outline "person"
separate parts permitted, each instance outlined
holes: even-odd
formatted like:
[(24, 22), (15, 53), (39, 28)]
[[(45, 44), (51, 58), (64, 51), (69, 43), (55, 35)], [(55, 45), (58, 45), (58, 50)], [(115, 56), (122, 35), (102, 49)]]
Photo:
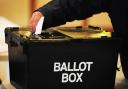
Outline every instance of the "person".
[(102, 12), (106, 12), (108, 13), (112, 23), (114, 30), (114, 32), (116, 36), (121, 38), (122, 39), (121, 44), (120, 51), (120, 55), (122, 67), (123, 72), (126, 79), (128, 79), (128, 36), (127, 38), (128, 30), (128, 9), (127, 0), (53, 0), (51, 1), (45, 5), (41, 7), (35, 11), (34, 11), (33, 15), (30, 20), (29, 26), (30, 26), (32, 32), (35, 32), (35, 28), (38, 22), (41, 17), (44, 17), (44, 22), (42, 23), (43, 25), (42, 29), (49, 28), (47, 27), (52, 27), (64, 24), (68, 21), (79, 20), (85, 19), (92, 16), (94, 14), (100, 13)]

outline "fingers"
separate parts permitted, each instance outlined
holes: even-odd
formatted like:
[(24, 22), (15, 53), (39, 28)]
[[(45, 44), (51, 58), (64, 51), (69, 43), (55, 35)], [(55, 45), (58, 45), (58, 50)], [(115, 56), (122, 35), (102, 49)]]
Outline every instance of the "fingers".
[(30, 29), (31, 32), (35, 32), (36, 26), (42, 16), (43, 16), (41, 12), (37, 11), (38, 12), (34, 12), (31, 18), (30, 17), (29, 25), (28, 25)]

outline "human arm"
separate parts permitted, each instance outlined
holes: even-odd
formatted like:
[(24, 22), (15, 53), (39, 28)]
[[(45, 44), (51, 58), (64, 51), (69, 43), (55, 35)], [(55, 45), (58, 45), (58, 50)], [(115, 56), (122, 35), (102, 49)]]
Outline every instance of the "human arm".
[[(95, 13), (101, 12), (101, 1), (99, 0), (54, 0), (36, 10), (37, 11), (41, 13), (44, 17), (43, 29), (50, 27), (52, 27), (64, 24), (68, 21), (79, 20), (84, 19), (91, 16)], [(34, 25), (36, 21), (37, 23), (39, 19), (37, 17), (37, 20), (35, 20)]]

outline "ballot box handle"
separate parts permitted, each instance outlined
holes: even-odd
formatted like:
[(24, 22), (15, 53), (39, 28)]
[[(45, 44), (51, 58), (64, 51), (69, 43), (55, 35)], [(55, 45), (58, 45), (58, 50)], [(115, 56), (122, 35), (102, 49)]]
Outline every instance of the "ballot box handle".
[(5, 30), (12, 31), (12, 32), (15, 31), (31, 31), (29, 29), (31, 28), (28, 27), (6, 27)]

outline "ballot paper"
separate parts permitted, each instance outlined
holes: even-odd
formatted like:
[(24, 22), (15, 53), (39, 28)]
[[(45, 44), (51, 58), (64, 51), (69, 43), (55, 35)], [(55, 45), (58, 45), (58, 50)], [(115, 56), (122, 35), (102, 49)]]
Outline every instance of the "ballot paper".
[(41, 34), (42, 29), (44, 20), (44, 17), (42, 16), (37, 24), (35, 32), (36, 35)]

